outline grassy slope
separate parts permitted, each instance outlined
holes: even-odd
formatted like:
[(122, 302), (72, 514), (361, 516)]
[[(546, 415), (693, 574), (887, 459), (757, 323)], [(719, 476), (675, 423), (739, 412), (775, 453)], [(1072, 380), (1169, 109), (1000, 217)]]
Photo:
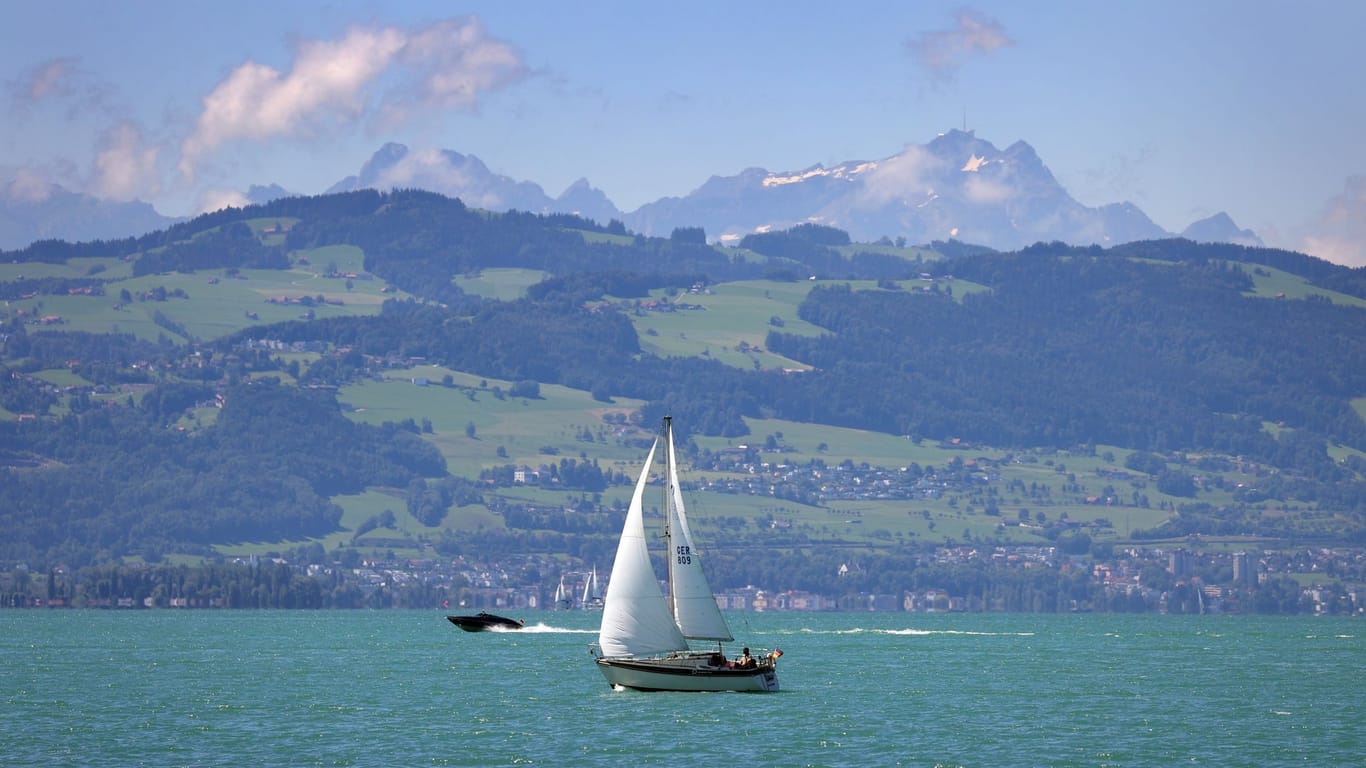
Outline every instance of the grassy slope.
[[(764, 348), (767, 334), (774, 330), (800, 335), (819, 335), (824, 330), (798, 318), (797, 308), (813, 287), (824, 285), (850, 285), (856, 290), (872, 290), (877, 288), (875, 281), (815, 280), (792, 282), (754, 280), (719, 284), (701, 292), (681, 295), (673, 299), (675, 304), (699, 306), (703, 309), (686, 309), (670, 312), (640, 312), (632, 316), (643, 350), (658, 356), (699, 356), (710, 357), (728, 365), (745, 369), (807, 369), (806, 364), (769, 352)], [(956, 299), (986, 288), (962, 280), (953, 282)], [(899, 282), (904, 290), (915, 290), (927, 285), (917, 279)], [(657, 292), (654, 298), (663, 298), (663, 292)]]
[(1243, 268), (1253, 279), (1254, 289), (1249, 295), (1267, 298), (1303, 299), (1313, 295), (1326, 298), (1334, 303), (1361, 308), (1366, 306), (1366, 300), (1314, 286), (1298, 276), (1267, 266), (1243, 264)]
[[(221, 270), (187, 273), (172, 273), (132, 277), (127, 264), (117, 259), (82, 259), (80, 265), (0, 264), (0, 281), (39, 276), (80, 277), (96, 265), (106, 268), (96, 276), (106, 279), (123, 276), (106, 286), (105, 296), (43, 296), (6, 302), (2, 310), (6, 315), (23, 310), (40, 316), (59, 315), (63, 322), (51, 329), (96, 333), (123, 332), (151, 341), (172, 333), (153, 322), (158, 311), (199, 340), (210, 340), (256, 324), (269, 324), (298, 318), (309, 309), (296, 304), (270, 303), (270, 299), (295, 299), (305, 296), (340, 301), (341, 305), (327, 304), (311, 307), (317, 317), (377, 314), (383, 301), (400, 293), (382, 293), (382, 280), (353, 279), (348, 290), (345, 278), (324, 278), (322, 274), (334, 265), (339, 273), (363, 273), (361, 250), (351, 246), (331, 246), (293, 254), (294, 267), (288, 271), (243, 269), (237, 277), (229, 277)], [(141, 301), (136, 297), (159, 286), (168, 292), (183, 291), (187, 298), (169, 298), (165, 301)], [(126, 289), (134, 301), (124, 304), (119, 296)]]
[(453, 282), (467, 293), (501, 301), (510, 301), (524, 296), (527, 288), (545, 279), (548, 275), (543, 271), (517, 268), (488, 269), (477, 275), (467, 275), (456, 278)]

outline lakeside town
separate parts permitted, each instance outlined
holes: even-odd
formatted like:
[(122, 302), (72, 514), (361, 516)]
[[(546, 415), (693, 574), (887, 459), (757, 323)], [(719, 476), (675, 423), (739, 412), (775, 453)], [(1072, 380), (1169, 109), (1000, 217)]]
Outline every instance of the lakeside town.
[[(920, 565), (929, 572), (978, 574), (976, 589), (955, 589), (950, 578), (942, 586), (877, 593), (853, 590), (836, 594), (787, 589), (775, 584), (716, 589), (717, 604), (729, 611), (1032, 612), (1284, 613), (1366, 616), (1366, 591), (1359, 586), (1366, 575), (1366, 548), (1305, 548), (1292, 551), (1214, 551), (1191, 547), (1150, 546), (1117, 548), (1107, 562), (1063, 554), (1051, 546), (955, 546), (925, 552)], [(592, 570), (556, 571), (558, 559), (529, 556), (498, 562), (483, 562), (468, 557), (383, 559), (361, 558), (353, 563), (291, 562), (287, 557), (241, 558), (221, 567), (253, 573), (278, 585), (282, 577), (355, 598), (354, 607), (396, 607), (502, 611), (589, 607), (599, 604), (607, 577)], [(177, 578), (154, 577), (175, 567), (146, 565), (123, 566), (122, 589), (108, 578), (90, 584), (59, 567), (47, 573), (31, 573), (21, 564), (0, 564), (0, 594), (9, 608), (202, 609), (245, 607), (292, 607), (254, 604), (232, 586), (187, 577), (183, 566)], [(1034, 590), (1024, 606), (1007, 598), (995, 584), (1014, 589), (1027, 577), (1033, 584), (1054, 582), (1062, 588)], [(571, 597), (557, 604), (554, 586), (547, 588), (544, 577), (528, 583), (525, 574), (552, 575)], [(860, 566), (853, 562), (840, 565), (840, 580), (854, 575)], [(347, 607), (347, 603), (323, 603), (298, 607)], [(1276, 604), (1266, 603), (1272, 585)], [(150, 578), (135, 578), (140, 570)]]
[[(1258, 587), (1277, 575), (1308, 572), (1324, 575), (1322, 580), (1305, 584), (1295, 598), (1312, 614), (1366, 615), (1366, 590), (1342, 586), (1341, 578), (1361, 579), (1366, 568), (1366, 549), (1307, 549), (1293, 554), (1245, 552), (1215, 553), (1179, 548), (1147, 547), (1118, 550), (1113, 561), (1088, 563), (1059, 554), (1053, 546), (941, 547), (926, 557), (926, 565), (1050, 572), (1069, 578), (1081, 578), (1101, 588), (1108, 598), (1123, 598), (1135, 612), (1150, 610), (1166, 613), (1180, 599), (1184, 607), (1173, 612), (1189, 613), (1184, 604), (1193, 598), (1198, 613), (1251, 612), (1250, 600)], [(1003, 600), (937, 588), (891, 593), (851, 592), (837, 595), (748, 585), (739, 589), (717, 589), (715, 598), (724, 611), (829, 611), (996, 612), (1007, 610)], [(469, 585), (460, 590), (459, 607), (484, 610), (553, 608), (553, 596), (537, 585), (515, 585), (508, 569), (454, 561), (449, 570), (432, 561), (412, 561), (405, 563), (372, 563), (354, 573), (372, 589), (409, 580), (429, 581), (457, 575)], [(1065, 596), (1055, 606), (1035, 606), (1041, 612), (1092, 612), (1098, 606)], [(571, 594), (586, 590), (588, 571), (566, 575)], [(1156, 570), (1165, 573), (1172, 581), (1168, 589), (1144, 583)], [(841, 565), (841, 577), (856, 565)]]

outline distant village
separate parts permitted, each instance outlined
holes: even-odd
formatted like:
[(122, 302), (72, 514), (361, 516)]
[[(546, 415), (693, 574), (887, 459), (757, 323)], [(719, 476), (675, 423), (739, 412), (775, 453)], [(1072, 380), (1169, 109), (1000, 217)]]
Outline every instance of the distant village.
[[(1125, 612), (1191, 613), (1251, 613), (1253, 592), (1270, 578), (1292, 574), (1322, 574), (1322, 579), (1302, 584), (1293, 598), (1300, 614), (1366, 616), (1366, 590), (1341, 584), (1360, 584), (1366, 571), (1366, 550), (1354, 548), (1305, 548), (1293, 552), (1241, 551), (1226, 553), (1167, 546), (1117, 548), (1108, 563), (1068, 556), (1049, 546), (939, 547), (924, 556), (924, 564), (1048, 572), (1098, 585), (1112, 605), (1123, 605)], [(517, 573), (555, 574), (564, 561), (546, 556), (527, 556), (511, 562), (483, 562), (470, 558), (363, 559), (354, 565), (290, 562), (284, 558), (243, 558), (233, 561), (244, 566), (275, 565), (328, 584), (349, 584), (368, 596), (378, 592), (422, 594), (436, 604), (416, 607), (501, 611), (597, 607), (606, 584), (606, 573), (597, 573), (599, 589), (590, 588), (590, 569), (558, 571), (570, 599), (556, 606), (555, 588), (520, 582)], [(820, 594), (768, 585), (716, 590), (718, 606), (728, 611), (959, 612), (998, 612), (1008, 610), (1000, 600), (938, 588), (887, 593)], [(224, 599), (175, 594), (174, 589), (143, 596), (126, 595), (101, 598), (19, 598), (15, 595), (4, 608), (227, 608)], [(1034, 612), (1092, 612), (1097, 606), (1060, 595), (1055, 605), (1033, 605)], [(58, 568), (54, 574), (27, 574), (22, 564), (0, 564), (0, 583), (14, 584), (16, 576), (61, 579), (66, 575)], [(1164, 574), (1165, 590), (1144, 582), (1157, 572)], [(856, 572), (860, 566), (853, 562), (840, 565), (840, 578)], [(1221, 575), (1216, 579), (1199, 576), (1196, 572)]]
[[(1082, 565), (1048, 546), (980, 547), (963, 546), (938, 548), (927, 560), (938, 564), (1048, 570), (1068, 574), (1083, 570), (1087, 578), (1102, 584), (1108, 596), (1121, 596), (1166, 613), (1172, 590), (1158, 590), (1143, 583), (1144, 568), (1156, 565), (1174, 577), (1177, 588), (1186, 587), (1197, 592), (1197, 613), (1251, 612), (1246, 603), (1253, 589), (1270, 575), (1307, 572), (1325, 574), (1323, 583), (1304, 586), (1299, 597), (1316, 614), (1366, 615), (1366, 590), (1337, 588), (1328, 585), (1345, 573), (1361, 574), (1366, 567), (1366, 549), (1313, 549), (1290, 555), (1240, 551), (1224, 555), (1179, 548), (1153, 547), (1116, 550), (1113, 562)], [(833, 595), (750, 585), (741, 589), (717, 590), (716, 599), (722, 609), (736, 611), (818, 611), (989, 612), (1006, 610), (1003, 605), (937, 588), (886, 594), (856, 593)], [(459, 576), (469, 585), (460, 591), (459, 608), (482, 609), (553, 609), (553, 598), (542, 587), (513, 584), (509, 570), (461, 560), (445, 565), (426, 560), (397, 563), (369, 563), (355, 574), (373, 586), (404, 579), (436, 579)], [(1091, 612), (1095, 607), (1069, 599), (1059, 606), (1038, 606), (1042, 611)], [(1231, 578), (1223, 583), (1208, 583), (1194, 573), (1197, 569), (1231, 572)], [(565, 574), (572, 594), (585, 588), (589, 572)], [(859, 566), (849, 563), (841, 566), (841, 575)], [(552, 569), (549, 559), (538, 566)]]

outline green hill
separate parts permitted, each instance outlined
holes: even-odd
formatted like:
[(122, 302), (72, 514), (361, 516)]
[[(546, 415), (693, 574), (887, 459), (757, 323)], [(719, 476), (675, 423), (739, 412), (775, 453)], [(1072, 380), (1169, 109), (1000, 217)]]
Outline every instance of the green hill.
[(488, 213), (426, 192), (353, 192), (219, 212), (138, 239), (78, 244), (48, 242), (0, 255), (0, 540), (0, 560), (80, 565), (126, 558), (235, 555), (313, 545), (421, 553), (533, 553), (606, 562), (634, 472), (660, 415), (677, 417), (703, 511), (699, 524), (722, 534), (732, 555), (823, 547), (874, 555), (930, 543), (1130, 542), (1199, 535), (1232, 541), (1366, 543), (1366, 311), (1364, 274), (1289, 252), (1166, 241), (1103, 249), (1044, 244), (1004, 255), (949, 242), (912, 248), (848, 243), (839, 231), (807, 226), (724, 249), (688, 238), (645, 238), (572, 217)]

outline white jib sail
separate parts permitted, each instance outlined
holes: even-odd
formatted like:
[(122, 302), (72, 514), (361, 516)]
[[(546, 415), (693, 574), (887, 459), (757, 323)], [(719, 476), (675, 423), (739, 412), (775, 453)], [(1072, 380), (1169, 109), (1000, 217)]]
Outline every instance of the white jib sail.
[(641, 656), (687, 649), (687, 644), (673, 620), (650, 561), (644, 529), (643, 514), (643, 494), (659, 443), (657, 439), (650, 451), (637, 482), (628, 511), (607, 588), (599, 636), (599, 645), (604, 656)]
[(672, 433), (670, 428), (667, 435), (668, 445), (668, 480), (671, 489), (669, 530), (670, 534), (670, 586), (675, 620), (684, 637), (691, 639), (729, 641), (733, 639), (702, 569), (701, 561), (688, 525), (682, 494), (679, 485)]

